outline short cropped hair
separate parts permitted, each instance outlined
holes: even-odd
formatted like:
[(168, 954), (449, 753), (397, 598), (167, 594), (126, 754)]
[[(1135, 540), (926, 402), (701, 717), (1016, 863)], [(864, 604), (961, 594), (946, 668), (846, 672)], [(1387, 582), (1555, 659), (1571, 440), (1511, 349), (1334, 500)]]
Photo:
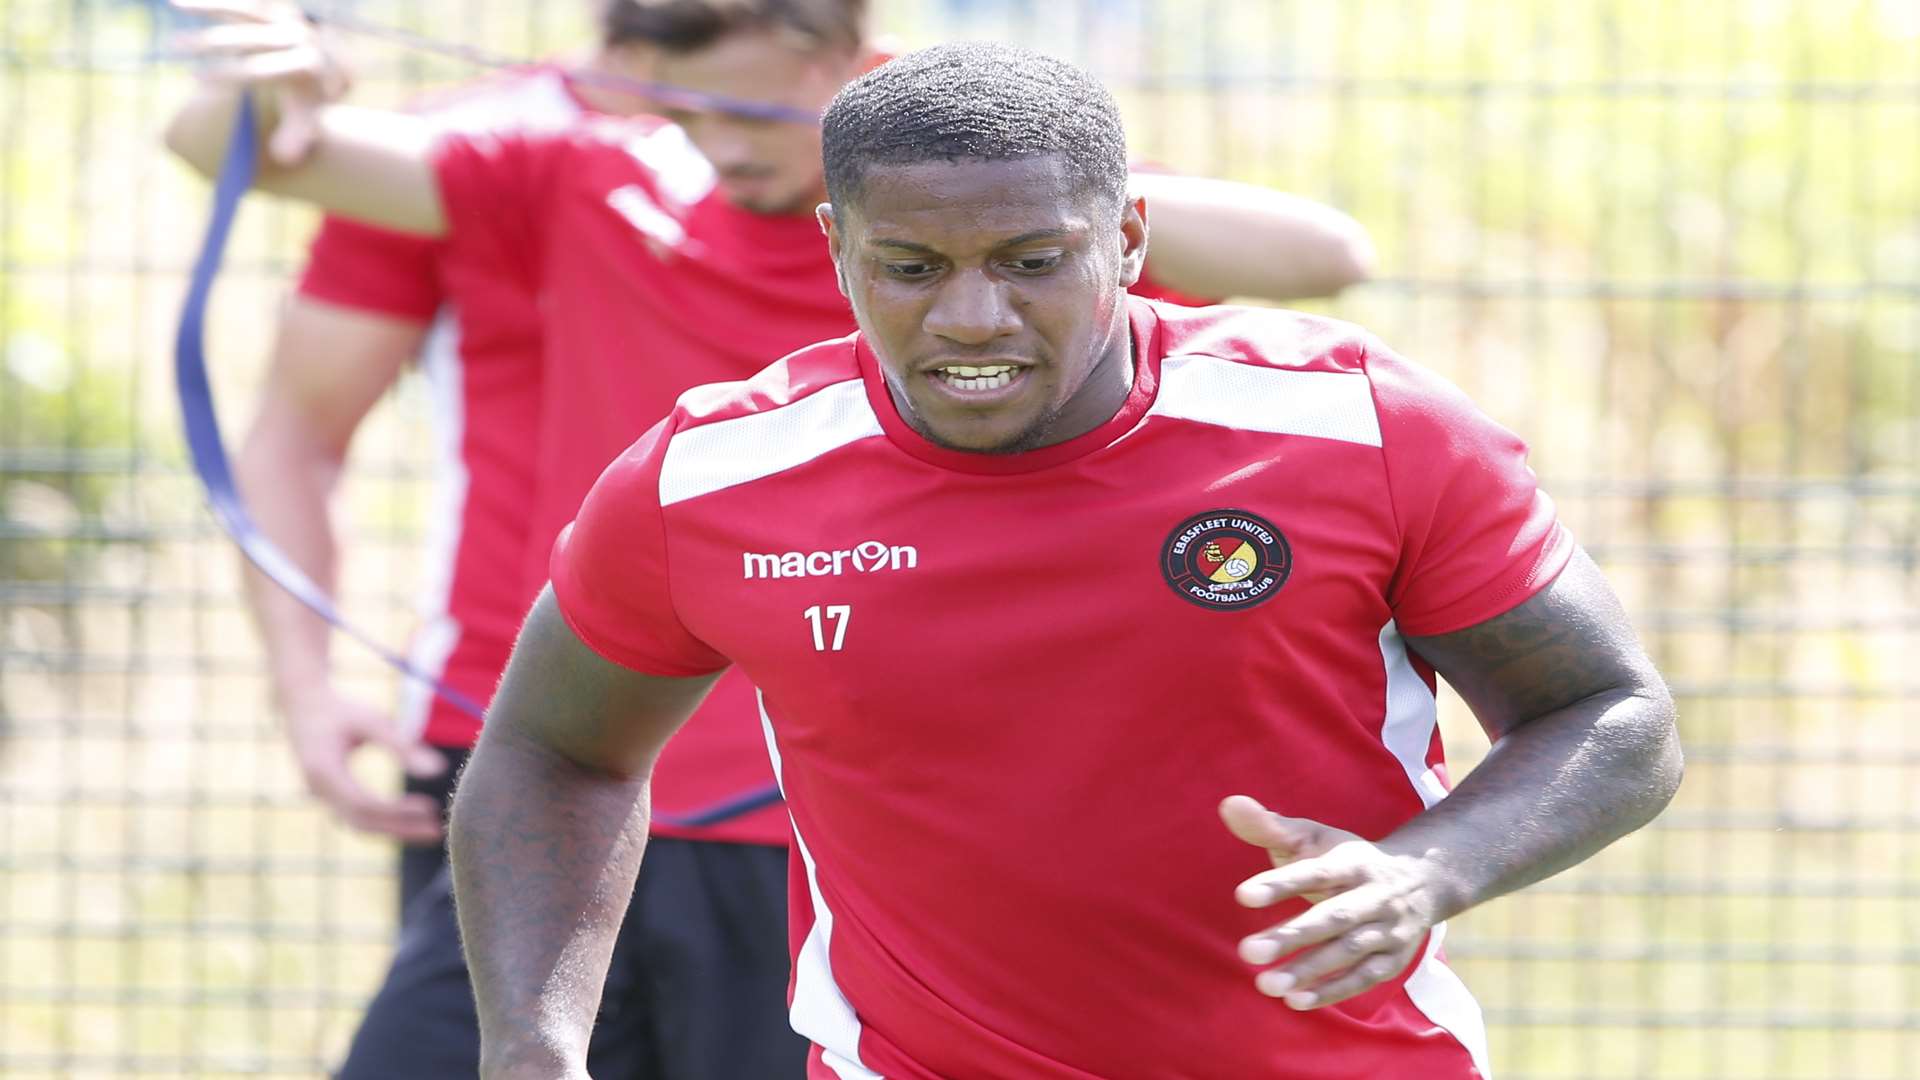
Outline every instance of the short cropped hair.
[(677, 54), (701, 50), (732, 33), (748, 30), (769, 30), (790, 35), (804, 48), (858, 49), (866, 40), (867, 0), (603, 0), (600, 22), (606, 46), (651, 45)]
[(1007, 44), (978, 42), (942, 45), (901, 56), (852, 82), (837, 95), (823, 117), (823, 153), (828, 197), (838, 209), (857, 201), (869, 166), (972, 159), (1003, 160), (1058, 155), (1079, 187), (1124, 205), (1128, 183), (1128, 157), (1123, 123), (1114, 97), (1093, 75), (1059, 59)]

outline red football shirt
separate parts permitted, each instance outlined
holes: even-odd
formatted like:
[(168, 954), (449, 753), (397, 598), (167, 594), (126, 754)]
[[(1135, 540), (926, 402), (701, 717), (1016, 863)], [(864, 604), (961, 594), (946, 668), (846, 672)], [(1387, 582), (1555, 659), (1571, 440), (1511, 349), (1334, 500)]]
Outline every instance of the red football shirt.
[(1432, 670), (1406, 647), (1405, 636), (1450, 632), (1507, 612), (1557, 576), (1573, 546), (1524, 461), (1525, 447), (1452, 388), (1346, 324), (1287, 312), (1222, 307), (1197, 310), (1133, 301), (1134, 389), (1114, 420), (1070, 442), (1014, 456), (969, 455), (932, 446), (903, 423), (858, 336), (808, 348), (744, 383), (697, 389), (607, 471), (552, 557), (553, 584), (571, 627), (604, 657), (644, 672), (681, 677), (736, 664), (761, 689), (764, 724), (795, 827), (793, 1025), (815, 1042), (814, 1078), (1471, 1077), (1486, 1072), (1480, 1009), (1441, 958), (1437, 930), (1406, 974), (1353, 1000), (1302, 1014), (1257, 993), (1235, 943), (1277, 916), (1238, 908), (1233, 886), (1268, 864), (1217, 822), (1218, 800), (1239, 793), (1378, 839), (1445, 796)]
[[(539, 481), (519, 513), (536, 540), (526, 548), (517, 585), (527, 604), (545, 582), (551, 541), (573, 516), (601, 470), (671, 408), (681, 392), (699, 384), (744, 379), (778, 356), (855, 329), (851, 311), (840, 291), (826, 243), (812, 214), (758, 215), (734, 207), (715, 188), (715, 174), (679, 128), (659, 123), (604, 119), (559, 132), (512, 132), (450, 136), (438, 149), (437, 168), (451, 229), (448, 250), (540, 301), (545, 374), (536, 441), (519, 449)], [(773, 781), (750, 684), (731, 672), (659, 763), (653, 790), (657, 809), (682, 812)], [(695, 832), (661, 824), (656, 831), (704, 838), (785, 842), (787, 817), (777, 806), (737, 822)]]
[[(478, 703), (489, 701), (532, 597), (514, 573), (530, 546), (544, 553), (551, 537), (530, 538), (526, 511), (537, 483), (527, 448), (539, 442), (541, 378), (540, 314), (535, 297), (498, 272), (493, 262), (433, 240), (329, 216), (315, 237), (298, 291), (306, 297), (351, 309), (434, 323), (419, 361), (429, 392), (436, 435), (435, 500), (418, 607), (423, 617), (410, 648), (412, 662)], [(441, 130), (548, 129), (577, 123), (585, 111), (559, 68), (541, 67), (511, 72), (422, 102), (413, 110)], [(418, 683), (409, 683), (399, 711), (402, 722), (436, 746), (468, 747), (478, 735), (479, 722)]]

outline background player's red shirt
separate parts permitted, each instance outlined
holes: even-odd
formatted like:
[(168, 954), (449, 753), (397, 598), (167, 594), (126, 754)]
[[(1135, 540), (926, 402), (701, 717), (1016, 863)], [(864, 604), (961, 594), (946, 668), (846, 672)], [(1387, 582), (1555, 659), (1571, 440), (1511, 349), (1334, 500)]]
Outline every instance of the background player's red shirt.
[[(301, 296), (350, 309), (434, 324), (419, 362), (430, 389), (437, 439), (435, 509), (419, 606), (423, 620), (410, 649), (413, 661), (476, 702), (489, 701), (531, 599), (512, 569), (521, 566), (530, 544), (545, 552), (551, 537), (531, 541), (526, 511), (536, 487), (533, 457), (527, 451), (539, 442), (541, 377), (540, 312), (535, 297), (493, 266), (437, 241), (328, 216), (316, 236), (299, 287)], [(586, 112), (559, 68), (543, 67), (512, 72), (417, 104), (414, 110), (442, 130), (549, 129), (577, 123)], [(474, 742), (480, 723), (419, 684), (409, 684), (400, 711), (402, 721), (434, 745), (465, 748)]]
[[(527, 604), (547, 580), (547, 552), (603, 468), (670, 409), (681, 392), (699, 384), (747, 378), (772, 358), (854, 330), (853, 314), (839, 290), (827, 245), (812, 214), (766, 215), (739, 210), (716, 191), (713, 171), (676, 126), (607, 118), (566, 130), (452, 135), (441, 144), (436, 165), (451, 228), (447, 250), (466, 265), (482, 266), (540, 302), (544, 379), (538, 441), (521, 449), (539, 481), (520, 514), (536, 540), (525, 549), (518, 585)], [(731, 672), (661, 760), (653, 790), (656, 809), (679, 812), (772, 782), (750, 684)], [(784, 843), (787, 817), (776, 808), (727, 825), (697, 832), (660, 824), (660, 833)]]
[(553, 554), (553, 582), (569, 624), (603, 656), (646, 672), (690, 676), (734, 662), (762, 689), (765, 725), (795, 825), (794, 1026), (815, 1041), (814, 1077), (1471, 1077), (1486, 1069), (1478, 1005), (1441, 959), (1437, 931), (1410, 972), (1349, 1002), (1301, 1014), (1257, 993), (1234, 944), (1275, 917), (1237, 907), (1232, 889), (1266, 860), (1225, 833), (1214, 807), (1235, 792), (1378, 839), (1445, 795), (1432, 674), (1404, 637), (1454, 631), (1510, 610), (1558, 575), (1573, 547), (1524, 462), (1524, 446), (1453, 389), (1345, 324), (1284, 312), (1132, 303), (1136, 386), (1111, 423), (1061, 445), (1014, 456), (967, 455), (930, 445), (903, 424), (858, 337), (807, 349), (743, 384), (698, 389), (608, 471)]

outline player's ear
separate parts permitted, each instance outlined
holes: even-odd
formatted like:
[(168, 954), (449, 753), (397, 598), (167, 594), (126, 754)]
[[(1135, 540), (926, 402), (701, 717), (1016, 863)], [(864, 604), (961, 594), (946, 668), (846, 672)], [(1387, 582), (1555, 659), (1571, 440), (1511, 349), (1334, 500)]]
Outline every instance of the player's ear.
[(841, 257), (841, 239), (834, 209), (830, 202), (821, 202), (816, 209), (816, 218), (826, 239), (834, 266), (839, 290), (843, 296), (851, 297)]
[(1133, 197), (1125, 203), (1120, 224), (1121, 247), (1120, 286), (1131, 289), (1139, 281), (1144, 269), (1149, 237), (1146, 202), (1143, 197)]

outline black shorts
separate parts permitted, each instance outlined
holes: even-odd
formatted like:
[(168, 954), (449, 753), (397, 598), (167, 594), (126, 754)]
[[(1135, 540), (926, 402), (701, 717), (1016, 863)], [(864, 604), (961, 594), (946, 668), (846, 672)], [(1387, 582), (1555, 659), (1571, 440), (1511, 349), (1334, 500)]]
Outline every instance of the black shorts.
[[(628, 913), (616, 943), (590, 1049), (589, 1070), (596, 1080), (688, 1080), (805, 1077), (808, 1042), (790, 1030), (787, 1016), (786, 847), (650, 838)], [(398, 949), (386, 979), (369, 1006), (337, 1078), (350, 1080), (474, 1077), (478, 1070), (478, 1021), (459, 941), (449, 873), (443, 865), (404, 905)]]

